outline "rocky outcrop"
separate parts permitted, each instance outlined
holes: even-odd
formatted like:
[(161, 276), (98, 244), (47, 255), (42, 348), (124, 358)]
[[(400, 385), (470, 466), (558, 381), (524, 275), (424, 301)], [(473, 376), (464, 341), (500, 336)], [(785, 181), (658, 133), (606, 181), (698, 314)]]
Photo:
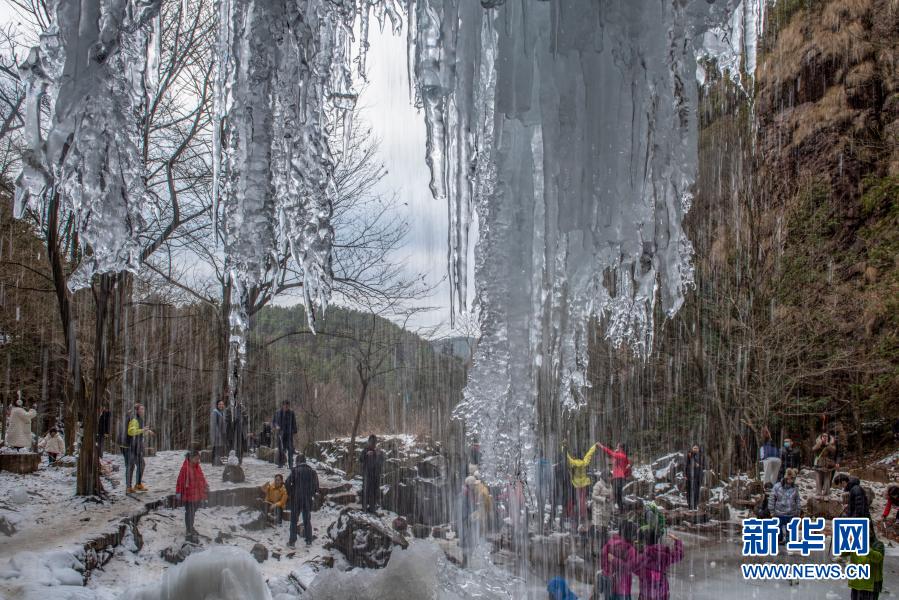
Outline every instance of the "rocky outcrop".
[(382, 568), (386, 565), (394, 548), (399, 547), (404, 549), (408, 547), (408, 541), (398, 532), (373, 515), (348, 507), (342, 511), (335, 522), (328, 529), (328, 536), (332, 539), (325, 547), (338, 550), (343, 553), (349, 563), (357, 567)]

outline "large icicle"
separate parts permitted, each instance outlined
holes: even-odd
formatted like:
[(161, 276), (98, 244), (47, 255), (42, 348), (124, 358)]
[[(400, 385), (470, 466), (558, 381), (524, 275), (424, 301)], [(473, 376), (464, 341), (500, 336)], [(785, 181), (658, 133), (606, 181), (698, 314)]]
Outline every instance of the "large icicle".
[(586, 328), (591, 318), (598, 319), (613, 344), (627, 343), (638, 353), (650, 352), (656, 307), (669, 316), (678, 310), (692, 281), (691, 246), (682, 227), (697, 166), (696, 57), (701, 51), (705, 31), (728, 24), (737, 2), (697, 0), (636, 0), (630, 3), (576, 0), (484, 2), (480, 14), (463, 0), (416, 0), (414, 14), (417, 97), (426, 114), (432, 193), (448, 203), (450, 214), (450, 271), (458, 302), (464, 302), (467, 239), (472, 204), (477, 207), (480, 237), (475, 268), (482, 337), (463, 401), (457, 411), (480, 438), (487, 477), (512, 474), (531, 462), (537, 438), (551, 444), (549, 429), (534, 433), (562, 410), (578, 408), (587, 379)]
[[(137, 269), (140, 251), (139, 238), (143, 225), (140, 209), (146, 195), (138, 126), (143, 111), (147, 77), (147, 42), (150, 25), (159, 11), (161, 0), (114, 1), (110, 0), (59, 0), (48, 3), (51, 24), (20, 69), (27, 89), (24, 167), (17, 181), (16, 211), (20, 216), (27, 207), (41, 215), (54, 200), (62, 213), (72, 215), (85, 254), (68, 283), (72, 289), (88, 286), (95, 274)], [(44, 105), (49, 106), (48, 121), (42, 122)]]

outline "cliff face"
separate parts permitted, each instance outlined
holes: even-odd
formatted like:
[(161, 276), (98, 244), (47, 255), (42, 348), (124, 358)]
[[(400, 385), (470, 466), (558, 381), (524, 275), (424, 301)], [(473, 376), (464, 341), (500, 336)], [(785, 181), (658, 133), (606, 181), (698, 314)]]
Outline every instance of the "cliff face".
[(687, 227), (696, 250), (696, 289), (678, 316), (658, 327), (655, 352), (645, 363), (596, 340), (593, 346), (591, 405), (593, 425), (602, 435), (621, 435), (640, 445), (659, 446), (661, 436), (708, 442), (721, 461), (752, 462), (755, 444), (765, 429), (802, 438), (823, 427), (834, 428), (856, 448), (893, 417), (899, 386), (899, 0), (780, 0), (770, 12), (756, 82), (742, 81), (754, 96), (751, 106), (744, 93), (724, 77), (705, 92), (701, 111), (700, 174)]

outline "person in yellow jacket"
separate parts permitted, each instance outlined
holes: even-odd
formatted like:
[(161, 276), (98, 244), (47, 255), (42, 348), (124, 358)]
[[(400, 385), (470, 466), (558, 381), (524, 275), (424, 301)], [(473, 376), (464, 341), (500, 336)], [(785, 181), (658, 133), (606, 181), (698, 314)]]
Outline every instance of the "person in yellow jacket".
[(587, 521), (587, 497), (591, 482), (590, 478), (586, 472), (596, 451), (596, 445), (591, 445), (588, 451), (580, 458), (571, 455), (566, 448), (567, 463), (570, 470), (571, 484), (575, 492), (570, 498), (565, 513), (569, 520), (576, 521), (578, 528), (586, 527)]
[[(147, 491), (147, 487), (143, 485), (142, 478), (145, 464), (144, 457), (144, 435), (151, 436), (155, 434), (150, 428), (146, 427), (144, 421), (145, 409), (143, 405), (138, 403), (128, 421), (126, 430), (127, 442), (126, 467), (126, 492), (130, 494)], [(132, 488), (132, 478), (136, 469), (136, 483)]]
[(862, 565), (866, 564), (870, 566), (869, 578), (864, 579), (849, 579), (848, 583), (851, 593), (851, 600), (877, 600), (883, 587), (883, 570), (885, 547), (883, 543), (875, 537), (872, 526), (869, 554), (861, 556), (856, 553), (849, 553), (849, 560), (850, 564)]
[(286, 505), (288, 498), (287, 488), (285, 487), (282, 475), (276, 474), (273, 482), (264, 484), (261, 488), (264, 495), (263, 504), (267, 515), (273, 517), (276, 523), (280, 523), (282, 518), (282, 513)]

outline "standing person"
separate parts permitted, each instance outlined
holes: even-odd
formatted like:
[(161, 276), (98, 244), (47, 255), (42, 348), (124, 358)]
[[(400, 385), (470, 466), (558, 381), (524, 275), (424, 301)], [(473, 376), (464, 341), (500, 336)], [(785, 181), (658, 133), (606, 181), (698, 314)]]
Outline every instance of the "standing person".
[(566, 451), (567, 462), (570, 472), (571, 484), (574, 489), (574, 494), (569, 500), (569, 504), (566, 511), (569, 519), (574, 518), (579, 528), (586, 526), (587, 512), (587, 496), (591, 481), (587, 473), (588, 468), (598, 446), (591, 445), (588, 451), (580, 458), (576, 458)]
[(58, 435), (58, 431), (55, 427), (50, 429), (48, 434), (39, 442), (38, 447), (47, 453), (48, 465), (53, 463), (61, 456), (65, 454), (65, 447), (63, 439)]
[(99, 410), (96, 437), (96, 447), (99, 457), (102, 458), (104, 450), (104, 444), (107, 437), (111, 431), (111, 418), (112, 414), (108, 405), (105, 401)]
[[(884, 510), (882, 514), (882, 523), (884, 528), (886, 528), (888, 518), (894, 506), (897, 508), (897, 515), (899, 515), (899, 485), (893, 484), (888, 487), (886, 491), (886, 502)], [(899, 523), (899, 516), (894, 517), (894, 527)]]
[(782, 463), (779, 452), (772, 440), (768, 437), (759, 451), (759, 460), (761, 461), (763, 469), (762, 484), (768, 483), (772, 484), (776, 483), (778, 474)]
[(688, 506), (690, 510), (697, 510), (698, 508), (704, 472), (706, 468), (706, 461), (705, 456), (698, 444), (694, 444), (688, 453), (685, 462), (685, 472)]
[(795, 469), (788, 469), (785, 474), (783, 480), (775, 484), (772, 489), (769, 499), (769, 510), (773, 518), (777, 518), (780, 522), (780, 535), (781, 539), (785, 539), (786, 529), (788, 523), (795, 517), (799, 517), (801, 501), (798, 488), (794, 485), (797, 473)]
[(198, 533), (194, 526), (196, 512), (199, 506), (208, 496), (209, 487), (201, 467), (199, 450), (193, 449), (187, 453), (179, 474), (176, 485), (176, 499), (181, 502), (185, 510), (185, 521), (186, 539), (196, 543), (198, 539)]
[(637, 526), (632, 521), (625, 521), (621, 523), (619, 532), (613, 535), (609, 541), (603, 546), (600, 555), (600, 562), (602, 573), (607, 579), (608, 587), (606, 594), (606, 600), (631, 600), (632, 576), (637, 563), (638, 556), (634, 543), (637, 532)]
[(619, 442), (614, 450), (598, 442), (595, 446), (600, 449), (612, 459), (612, 485), (615, 503), (619, 511), (623, 510), (624, 506), (624, 498), (623, 489), (626, 479), (631, 475), (631, 466), (630, 461), (627, 455), (627, 445)]
[(319, 484), (317, 473), (307, 464), (305, 455), (301, 454), (297, 456), (297, 466), (291, 470), (286, 482), (288, 498), (288, 504), (290, 508), (290, 526), (288, 546), (294, 547), (297, 539), (297, 525), (299, 513), (302, 513), (304, 539), (307, 545), (310, 545), (313, 539), (311, 521), (311, 514), (314, 496), (318, 492)]
[(9, 425), (6, 438), (6, 445), (17, 450), (25, 448), (29, 451), (32, 449), (33, 442), (32, 433), (32, 421), (37, 415), (33, 405), (27, 410), (23, 407), (23, 400), (17, 399), (15, 405), (10, 412)]
[(801, 452), (799, 448), (794, 446), (790, 438), (785, 438), (782, 447), (780, 454), (781, 460), (781, 464), (778, 475), (777, 481), (781, 481), (785, 473), (786, 469), (790, 468), (799, 470), (801, 466)]
[(493, 509), (491, 496), (488, 489), (473, 475), (468, 475), (465, 480), (462, 498), (461, 520), (459, 529), (460, 541), (463, 552), (463, 566), (467, 566), (469, 556), (479, 541), (487, 531), (489, 516)]
[(870, 533), (870, 547), (867, 555), (861, 556), (855, 552), (845, 553), (849, 555), (849, 562), (854, 565), (869, 565), (869, 577), (865, 579), (850, 579), (848, 583), (851, 593), (851, 600), (878, 600), (883, 584), (883, 568), (885, 549), (883, 542), (876, 538), (872, 527)]
[(293, 468), (294, 440), (294, 436), (298, 431), (295, 413), (291, 410), (289, 401), (283, 401), (280, 409), (275, 414), (272, 421), (273, 433), (278, 443), (278, 466), (283, 467), (285, 463), (285, 456), (289, 468)]
[(227, 420), (225, 414), (225, 401), (220, 399), (211, 413), (210, 424), (210, 428), (212, 447), (212, 464), (218, 466), (222, 466), (222, 458), (226, 456), (227, 452)]
[(560, 454), (557, 461), (553, 467), (553, 481), (554, 485), (552, 503), (552, 511), (550, 517), (550, 526), (554, 526), (556, 508), (561, 505), (562, 509), (560, 517), (560, 528), (564, 519), (571, 520), (572, 516), (569, 511), (574, 504), (574, 489), (571, 482), (571, 472), (568, 466), (567, 457), (567, 453), (563, 450)]
[(288, 493), (281, 474), (276, 474), (272, 483), (267, 482), (260, 487), (264, 495), (262, 501), (267, 515), (273, 518), (276, 523), (280, 523), (282, 519), (282, 512), (286, 506), (288, 498)]
[(829, 496), (833, 473), (836, 466), (836, 445), (833, 436), (823, 432), (818, 438), (813, 448), (814, 461), (813, 466), (815, 470), (816, 480), (816, 495), (818, 498)]
[(363, 510), (373, 513), (377, 510), (380, 499), (381, 476), (385, 459), (384, 454), (377, 446), (377, 437), (372, 433), (368, 438), (367, 445), (363, 450), (360, 457), (361, 473), (363, 478), (362, 495), (362, 502)]
[(592, 520), (596, 530), (599, 531), (608, 526), (611, 516), (613, 503), (611, 486), (606, 482), (606, 474), (603, 472), (598, 474), (596, 481), (592, 491)]
[(871, 518), (867, 496), (862, 488), (859, 478), (850, 476), (844, 473), (839, 473), (833, 480), (833, 485), (844, 486), (844, 491), (848, 493), (848, 499), (845, 511), (844, 516), (850, 518)]
[(647, 533), (647, 544), (635, 563), (634, 571), (639, 581), (639, 600), (667, 600), (671, 597), (667, 575), (667, 571), (671, 566), (684, 558), (684, 548), (681, 540), (669, 534), (674, 543), (672, 547), (661, 542), (662, 536), (658, 530), (650, 529)]
[[(142, 478), (144, 466), (144, 435), (154, 436), (153, 430), (144, 427), (144, 419), (145, 409), (143, 405), (138, 403), (135, 407), (133, 415), (129, 421), (127, 427), (128, 450), (126, 478), (126, 492), (130, 494), (139, 491), (148, 491), (142, 482)], [(132, 478), (136, 468), (136, 484), (132, 488)]]

